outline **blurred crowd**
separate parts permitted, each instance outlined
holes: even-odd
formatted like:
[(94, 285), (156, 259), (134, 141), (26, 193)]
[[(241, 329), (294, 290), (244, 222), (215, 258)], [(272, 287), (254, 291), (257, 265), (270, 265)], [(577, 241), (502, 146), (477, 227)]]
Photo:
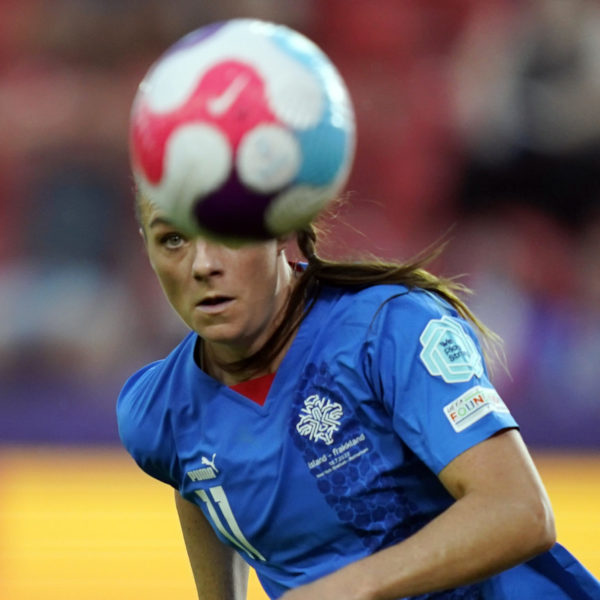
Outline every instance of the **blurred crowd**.
[(376, 0), (221, 0), (217, 3), (182, 0), (170, 4), (159, 0), (4, 0), (0, 5), (0, 302), (0, 441), (115, 441), (114, 402), (124, 378), (136, 368), (165, 354), (185, 331), (165, 302), (146, 262), (133, 213), (133, 198), (127, 147), (129, 109), (138, 83), (151, 63), (182, 34), (213, 21), (246, 15), (286, 23), (313, 38), (336, 63), (354, 97), (359, 140), (354, 169), (344, 200), (323, 244), (325, 254), (372, 252), (386, 258), (406, 259), (442, 237), (450, 242), (434, 269), (445, 275), (460, 274), (475, 293), (469, 302), (481, 318), (503, 337), (508, 369), (495, 367), (495, 383), (521, 423), (525, 439), (536, 446), (600, 446), (600, 30), (600, 5), (594, 0)]

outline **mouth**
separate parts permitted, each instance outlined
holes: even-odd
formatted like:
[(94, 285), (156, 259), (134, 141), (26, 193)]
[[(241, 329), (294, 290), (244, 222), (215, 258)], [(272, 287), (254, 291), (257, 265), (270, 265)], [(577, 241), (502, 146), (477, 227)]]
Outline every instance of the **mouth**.
[(234, 298), (222, 295), (217, 295), (213, 296), (207, 297), (204, 298), (196, 304), (196, 308), (205, 313), (212, 314), (221, 312), (227, 308), (234, 300)]

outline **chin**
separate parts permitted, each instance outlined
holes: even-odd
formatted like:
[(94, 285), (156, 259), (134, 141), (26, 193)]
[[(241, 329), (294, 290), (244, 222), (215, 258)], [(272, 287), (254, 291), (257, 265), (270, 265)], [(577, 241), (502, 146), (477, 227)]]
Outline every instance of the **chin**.
[(193, 328), (204, 341), (210, 343), (236, 346), (240, 344), (243, 337), (240, 332), (229, 325), (214, 325), (210, 326), (202, 326)]

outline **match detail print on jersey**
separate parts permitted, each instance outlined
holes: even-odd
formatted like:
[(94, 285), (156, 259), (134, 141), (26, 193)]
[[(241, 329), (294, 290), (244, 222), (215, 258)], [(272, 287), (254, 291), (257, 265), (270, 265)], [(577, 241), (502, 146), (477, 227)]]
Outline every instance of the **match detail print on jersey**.
[(445, 315), (440, 319), (433, 319), (428, 323), (420, 337), (420, 341), (423, 348), (420, 354), (420, 358), (429, 373), (434, 376), (440, 376), (447, 383), (454, 383), (467, 382), (473, 377), (480, 377), (483, 373), (483, 364), (481, 356), (472, 340), (463, 329), (457, 320)]

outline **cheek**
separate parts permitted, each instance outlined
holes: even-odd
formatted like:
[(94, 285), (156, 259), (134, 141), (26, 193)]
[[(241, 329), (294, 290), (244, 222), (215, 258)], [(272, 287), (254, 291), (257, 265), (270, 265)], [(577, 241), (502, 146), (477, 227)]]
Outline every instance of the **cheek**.
[(159, 258), (151, 257), (150, 264), (156, 275), (159, 283), (163, 291), (172, 304), (180, 293), (180, 286), (178, 283), (179, 279), (175, 269), (174, 270), (171, 264), (168, 269)]
[(277, 263), (276, 259), (262, 261), (258, 273), (253, 279), (253, 283), (248, 282), (254, 288), (254, 297), (261, 305), (266, 312), (272, 312), (278, 304), (281, 293), (281, 282), (279, 281)]
[(273, 293), (277, 280), (277, 258), (269, 254), (265, 256), (263, 255), (259, 257), (249, 265), (247, 272), (248, 276), (246, 280), (249, 286), (253, 284), (257, 286), (257, 290), (267, 296)]
[(178, 293), (178, 289), (175, 281), (172, 277), (167, 274), (160, 274), (158, 277), (161, 286), (165, 294), (170, 301), (174, 301), (177, 297)]
[(277, 266), (277, 256), (276, 251), (269, 246), (261, 246), (253, 248), (243, 248), (238, 251), (234, 251), (226, 257), (226, 261), (229, 267), (229, 273), (235, 271), (236, 279), (245, 286), (249, 286), (254, 284), (258, 281), (267, 281), (274, 277)]

